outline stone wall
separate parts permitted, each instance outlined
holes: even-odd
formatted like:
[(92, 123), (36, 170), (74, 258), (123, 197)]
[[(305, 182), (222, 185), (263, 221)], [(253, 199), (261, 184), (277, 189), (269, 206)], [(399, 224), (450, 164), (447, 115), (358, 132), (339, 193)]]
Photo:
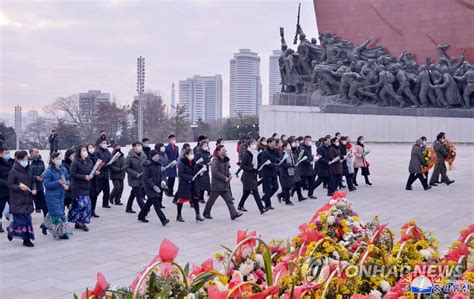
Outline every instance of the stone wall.
[(413, 142), (419, 137), (424, 135), (430, 140), (434, 140), (436, 134), (442, 131), (447, 133), (449, 139), (455, 142), (474, 143), (474, 118), (429, 117), (423, 116), (398, 116), (354, 114), (322, 113), (319, 107), (286, 106), (272, 105), (261, 105), (260, 110), (260, 136), (270, 136), (274, 132), (298, 136), (310, 135), (315, 138), (328, 134), (333, 135), (338, 131), (355, 139), (361, 134), (370, 142)]

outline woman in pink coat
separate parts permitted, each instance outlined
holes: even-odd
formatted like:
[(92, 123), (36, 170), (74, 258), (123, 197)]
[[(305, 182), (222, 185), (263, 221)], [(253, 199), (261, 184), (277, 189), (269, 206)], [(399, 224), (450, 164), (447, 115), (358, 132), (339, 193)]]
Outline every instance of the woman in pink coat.
[(368, 176), (370, 175), (369, 168), (369, 164), (367, 160), (366, 161), (366, 156), (369, 152), (365, 149), (364, 142), (364, 137), (359, 135), (356, 145), (355, 144), (353, 155), (354, 153), (354, 182), (353, 182), (355, 186), (358, 186), (357, 181), (356, 181), (359, 168), (361, 169), (361, 173), (364, 177), (365, 179), (366, 185), (372, 185), (372, 184), (369, 180)]

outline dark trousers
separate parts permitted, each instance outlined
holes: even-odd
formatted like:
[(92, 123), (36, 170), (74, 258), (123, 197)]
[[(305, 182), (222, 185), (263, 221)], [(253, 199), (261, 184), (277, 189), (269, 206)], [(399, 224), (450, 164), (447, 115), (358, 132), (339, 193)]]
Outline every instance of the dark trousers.
[(159, 197), (154, 197), (152, 198), (148, 198), (146, 202), (141, 209), (140, 213), (138, 215), (138, 219), (145, 219), (148, 214), (152, 205), (153, 205), (154, 208), (156, 213), (162, 224), (164, 224), (166, 220), (166, 217), (162, 211), (161, 206), (161, 198)]
[(291, 196), (293, 196), (296, 191), (298, 198), (299, 199), (303, 198), (303, 197), (301, 189), (301, 181), (297, 181), (294, 186), (291, 191)]
[(168, 195), (173, 196), (174, 192), (175, 177), (168, 177), (167, 183), (168, 189)]
[[(355, 188), (353, 182), (353, 175), (354, 174), (348, 173), (344, 175), (349, 190), (353, 190)], [(341, 182), (342, 184), (342, 181)]]
[(104, 207), (109, 205), (109, 201), (110, 189), (109, 182), (108, 178), (98, 178), (97, 181), (97, 197), (102, 191), (103, 195), (103, 201), (102, 206)]
[(34, 201), (36, 210), (42, 210), (44, 216), (45, 218), (48, 212), (48, 209), (45, 201), (45, 197), (44, 190), (37, 190), (36, 196), (35, 194), (33, 197)]
[(264, 195), (262, 199), (265, 203), (265, 207), (269, 207), (272, 205), (271, 202), (271, 197), (277, 192), (279, 187), (278, 182), (278, 178), (276, 177), (264, 177), (263, 180), (263, 189)]
[(206, 215), (211, 215), (211, 210), (217, 198), (220, 196), (224, 199), (225, 202), (229, 211), (231, 217), (232, 217), (238, 214), (238, 213), (233, 203), (233, 199), (230, 190), (226, 191), (211, 191), (209, 198), (205, 206), (205, 208), (203, 214)]
[(117, 204), (121, 202), (121, 199), (124, 187), (124, 180), (117, 179), (113, 179), (115, 180), (112, 180), (113, 188), (110, 194), (110, 199), (111, 203), (113, 203)]
[(315, 186), (314, 177), (312, 176), (301, 176), (301, 184), (307, 187), (308, 192), (308, 196), (312, 196), (314, 192)]
[[(197, 200), (193, 200), (192, 202), (191, 200), (192, 206), (194, 209), (196, 216), (200, 216), (200, 211), (199, 202)], [(183, 203), (179, 203), (178, 201), (177, 206), (177, 216), (180, 217), (182, 216), (182, 213)]]
[(323, 185), (324, 188), (324, 185), (328, 185), (330, 180), (330, 177), (323, 176), (319, 176), (318, 174), (317, 181), (316, 179), (314, 189), (318, 188), (322, 183)]
[[(360, 168), (355, 168), (354, 170), (353, 183), (356, 184), (357, 184), (357, 176), (359, 169)], [(369, 175), (364, 174), (364, 168), (363, 170), (362, 168), (361, 173), (364, 177), (366, 185), (367, 184), (371, 183), (370, 182), (368, 176)]]
[(252, 190), (244, 190), (240, 201), (238, 205), (240, 207), (244, 207), (246, 201), (249, 195), (252, 194), (258, 207), (259, 211), (262, 211), (264, 207), (263, 208), (262, 200), (260, 197), (258, 190), (259, 189), (256, 189)]
[(290, 192), (291, 188), (283, 188), (282, 192), (282, 196), (285, 202), (286, 203), (290, 202)]
[(438, 180), (440, 175), (441, 175), (441, 182), (447, 183), (451, 181), (447, 175), (447, 168), (445, 163), (444, 162), (442, 163), (436, 163), (429, 183), (432, 184), (437, 183)]
[(9, 197), (0, 197), (0, 218), (1, 220), (3, 216), (3, 212), (7, 202), (9, 202)]
[[(132, 187), (132, 190), (126, 205), (126, 210), (131, 210), (133, 205), (133, 201), (135, 197), (140, 209), (142, 209), (145, 203), (144, 202), (145, 192), (143, 187)], [(133, 197), (132, 195), (133, 192)]]
[(427, 178), (421, 173), (410, 173), (406, 184), (406, 188), (411, 188), (413, 183), (418, 179), (419, 179), (424, 189), (425, 189), (428, 187)]
[[(207, 190), (200, 190), (199, 193), (199, 201), (205, 201), (204, 199), (204, 195), (206, 191)], [(208, 194), (209, 196), (209, 192), (208, 190)]]
[(64, 206), (69, 209), (72, 204), (73, 200), (72, 194), (70, 195), (66, 195), (65, 198), (64, 202)]
[(336, 191), (338, 187), (341, 183), (342, 175), (340, 174), (331, 174), (331, 178), (329, 182), (328, 189), (328, 195), (332, 194)]

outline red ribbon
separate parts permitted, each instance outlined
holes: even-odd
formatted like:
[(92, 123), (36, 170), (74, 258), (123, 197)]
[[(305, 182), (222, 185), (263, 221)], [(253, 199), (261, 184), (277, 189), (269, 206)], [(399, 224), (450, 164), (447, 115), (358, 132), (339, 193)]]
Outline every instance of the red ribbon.
[[(89, 298), (100, 298), (108, 287), (109, 287), (109, 284), (102, 273), (98, 272), (97, 277), (96, 284), (93, 290), (89, 291)], [(86, 297), (86, 292), (84, 292), (81, 297), (83, 299), (89, 299), (87, 298)]]

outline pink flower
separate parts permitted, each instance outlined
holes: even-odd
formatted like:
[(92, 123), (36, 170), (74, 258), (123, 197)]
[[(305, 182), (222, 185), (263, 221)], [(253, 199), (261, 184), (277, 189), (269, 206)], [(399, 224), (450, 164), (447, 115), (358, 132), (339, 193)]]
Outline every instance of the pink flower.
[(105, 277), (102, 273), (98, 272), (97, 275), (97, 279), (96, 284), (93, 290), (89, 291), (89, 296), (90, 297), (86, 298), (86, 292), (83, 293), (81, 297), (83, 299), (96, 298), (100, 298), (107, 289), (109, 287), (109, 283), (106, 281)]

